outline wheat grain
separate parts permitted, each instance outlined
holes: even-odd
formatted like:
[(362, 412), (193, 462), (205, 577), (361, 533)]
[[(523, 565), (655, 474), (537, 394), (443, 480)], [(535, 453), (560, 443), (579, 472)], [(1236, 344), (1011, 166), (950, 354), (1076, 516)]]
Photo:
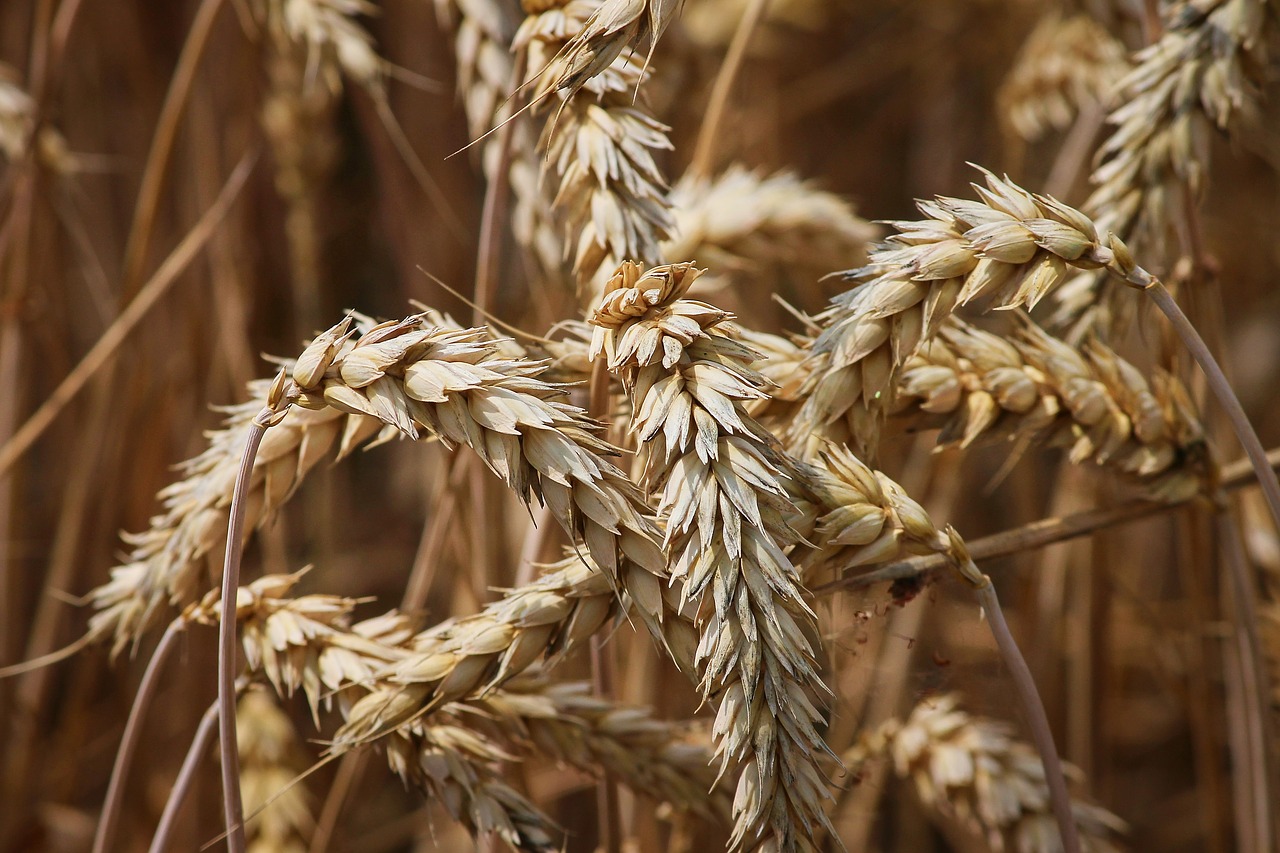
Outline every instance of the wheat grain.
[(867, 244), (877, 236), (877, 229), (856, 215), (848, 203), (785, 170), (764, 177), (737, 164), (712, 179), (687, 174), (672, 190), (671, 201), (675, 215), (675, 237), (662, 243), (662, 257), (694, 257), (714, 271), (699, 280), (699, 288), (753, 285), (767, 292), (806, 291), (821, 275), (864, 262)]
[(890, 405), (901, 366), (953, 310), (982, 296), (999, 308), (1032, 307), (1048, 292), (1065, 281), (1073, 269), (1107, 269), (1125, 279), (1149, 281), (1151, 276), (1137, 267), (1123, 242), (1074, 209), (1052, 198), (1034, 194), (986, 172), (986, 186), (974, 185), (979, 201), (945, 198), (917, 202), (925, 221), (891, 223), (898, 232), (872, 251), (867, 267), (845, 273), (857, 285), (837, 299), (821, 317), (825, 327), (812, 346), (813, 375), (805, 389), (807, 396), (788, 436), (790, 446), (805, 456), (814, 455), (822, 437), (852, 441), (862, 454), (876, 446), (880, 419)]
[[(922, 701), (905, 721), (891, 720), (866, 735), (843, 758), (854, 774), (869, 761), (883, 757), (891, 759), (896, 774), (912, 783), (917, 795), (932, 815), (947, 821), (955, 821), (996, 850), (1023, 853), (1061, 853), (1062, 844), (1050, 806), (1042, 762), (1031, 747), (1015, 739), (1006, 724), (970, 715), (959, 709), (958, 696), (949, 695)], [(1126, 830), (1123, 821), (1104, 809), (1076, 799), (1072, 806), (1085, 850), (1097, 853), (1120, 853), (1113, 836)]]
[(1051, 130), (1064, 131), (1084, 108), (1097, 108), (1108, 103), (1117, 85), (1128, 69), (1125, 46), (1089, 14), (1079, 13), (1066, 17), (1055, 11), (1046, 16), (1029, 35), (997, 97), (1007, 122), (1024, 141), (1036, 141)]
[(783, 850), (807, 849), (818, 827), (830, 828), (821, 803), (828, 796), (818, 758), (827, 748), (816, 728), (821, 719), (817, 706), (827, 694), (815, 661), (816, 617), (804, 602), (798, 573), (782, 552), (796, 537), (784, 520), (786, 493), (780, 483), (786, 476), (773, 462), (768, 436), (747, 414), (742, 402), (764, 396), (764, 379), (749, 368), (752, 352), (714, 329), (729, 316), (707, 304), (681, 298), (699, 273), (689, 262), (643, 270), (625, 262), (606, 287), (603, 302), (590, 321), (597, 327), (591, 349), (627, 387), (634, 413), (632, 428), (648, 449), (648, 481), (662, 492), (660, 512), (667, 518), (666, 552), (673, 580), (683, 585), (682, 596), (697, 603), (698, 657), (702, 693), (720, 704), (714, 730), (722, 771), (742, 764), (734, 804), (733, 848), (768, 842)]
[(1139, 481), (1148, 495), (1170, 502), (1183, 502), (1206, 488), (1204, 436), (1185, 391), (1173, 376), (1158, 372), (1150, 385), (1138, 370), (1101, 343), (1091, 342), (1080, 351), (1053, 337), (1025, 318), (1013, 342), (950, 318), (936, 337), (907, 362), (899, 388), (900, 414), (924, 413), (923, 422), (942, 425), (939, 443), (966, 447), (983, 437), (1004, 437), (1021, 442), (1038, 441), (1068, 448), (1071, 461), (1108, 467)]

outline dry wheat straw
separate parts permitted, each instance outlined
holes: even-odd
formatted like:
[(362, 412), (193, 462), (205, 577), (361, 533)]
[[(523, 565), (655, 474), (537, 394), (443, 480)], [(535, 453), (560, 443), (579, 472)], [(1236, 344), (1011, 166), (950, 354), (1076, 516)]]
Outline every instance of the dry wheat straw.
[(544, 179), (552, 193), (557, 216), (562, 224), (564, 255), (572, 261), (580, 283), (592, 282), (625, 258), (654, 262), (661, 256), (660, 243), (673, 229), (669, 189), (654, 158), (655, 152), (671, 149), (666, 127), (651, 117), (637, 100), (637, 91), (645, 75), (644, 58), (632, 53), (616, 55), (598, 69), (593, 64), (574, 71), (576, 52), (592, 30), (597, 13), (607, 13), (613, 0), (598, 5), (590, 0), (575, 0), (545, 8), (527, 18), (516, 37), (515, 46), (529, 51), (529, 66), (539, 97), (547, 102), (548, 121), (541, 143), (546, 158)]
[[(842, 757), (854, 774), (869, 761), (891, 758), (896, 774), (913, 784), (916, 794), (933, 815), (958, 824), (987, 842), (991, 850), (1024, 853), (1061, 853), (1061, 841), (1050, 804), (1043, 766), (1034, 749), (1014, 738), (1007, 724), (970, 715), (958, 708), (958, 697), (949, 695), (920, 702), (906, 721), (892, 720), (866, 735)], [(1126, 829), (1124, 823), (1105, 809), (1077, 799), (1072, 806), (1084, 850), (1096, 853), (1117, 853), (1122, 848), (1112, 839)]]
[(632, 399), (634, 431), (648, 449), (648, 481), (662, 492), (660, 513), (667, 517), (666, 551), (671, 573), (686, 599), (697, 603), (697, 625), (701, 638), (697, 658), (703, 694), (720, 705), (714, 729), (722, 770), (739, 769), (731, 847), (771, 844), (782, 850), (807, 849), (816, 830), (830, 827), (822, 806), (827, 794), (819, 759), (827, 747), (817, 729), (827, 691), (817, 671), (815, 655), (816, 617), (805, 603), (798, 573), (783, 552), (796, 538), (784, 519), (787, 495), (780, 483), (787, 475), (772, 461), (775, 453), (766, 432), (747, 416), (743, 402), (764, 396), (765, 379), (749, 368), (754, 354), (714, 328), (728, 316), (710, 305), (681, 298), (699, 273), (689, 262), (643, 270), (625, 262), (606, 287), (604, 300), (590, 321), (597, 327), (591, 350), (623, 381)]
[(915, 416), (925, 424), (941, 426), (940, 443), (967, 447), (983, 437), (1002, 437), (1021, 442), (1037, 441), (1068, 448), (1071, 461), (1107, 467), (1139, 481), (1148, 495), (1169, 502), (1183, 502), (1205, 488), (1207, 474), (1203, 432), (1185, 390), (1173, 376), (1157, 371), (1150, 385), (1139, 371), (1103, 344), (1093, 341), (1078, 349), (1054, 338), (1025, 318), (1012, 341), (971, 326), (953, 317), (947, 320), (937, 336), (907, 362), (898, 389), (899, 415)]
[[(1158, 41), (1136, 54), (1137, 65), (1120, 84), (1120, 102), (1108, 119), (1116, 128), (1102, 146), (1092, 180), (1097, 187), (1084, 206), (1104, 229), (1113, 230), (1125, 240), (1159, 252), (1169, 223), (1183, 214), (1170, 216), (1170, 211), (1186, 212), (1186, 202), (1199, 196), (1205, 185), (1212, 131), (1233, 132), (1259, 118), (1278, 9), (1270, 0), (1186, 0), (1169, 5), (1165, 12), (1166, 28)], [(1108, 299), (1101, 298), (1102, 279), (1097, 276), (1076, 276), (1058, 296), (1057, 322), (1109, 322)]]
[(1051, 130), (1064, 131), (1084, 108), (1098, 108), (1108, 102), (1120, 80), (1129, 68), (1124, 45), (1088, 14), (1078, 13), (1065, 18), (1057, 11), (1049, 14), (1028, 36), (998, 96), (1005, 118), (1016, 133), (1027, 142), (1038, 140)]
[(851, 442), (863, 452), (876, 446), (880, 419), (890, 407), (898, 376), (904, 363), (954, 309), (980, 297), (999, 308), (1031, 307), (1077, 269), (1108, 269), (1123, 278), (1151, 278), (1137, 268), (1123, 243), (1079, 212), (1049, 197), (1036, 195), (986, 172), (986, 186), (974, 185), (979, 201), (941, 197), (916, 203), (927, 220), (891, 223), (898, 232), (872, 250), (868, 266), (846, 273), (846, 279), (856, 282), (854, 289), (836, 298), (822, 317), (824, 328), (812, 347), (813, 376), (805, 387), (807, 397), (789, 432), (789, 444), (804, 455), (813, 455), (822, 436)]
[(280, 708), (274, 698), (261, 690), (249, 690), (242, 696), (237, 706), (237, 738), (241, 767), (241, 782), (247, 814), (253, 814), (263, 809), (247, 826), (248, 853), (303, 853), (308, 849), (307, 840), (314, 825), (305, 787), (292, 783), (304, 765), (298, 761), (299, 743), (292, 721)]
[(699, 287), (751, 284), (767, 292), (806, 291), (824, 274), (864, 262), (867, 244), (877, 236), (877, 229), (856, 215), (848, 203), (785, 170), (765, 177), (736, 164), (712, 179), (687, 174), (670, 193), (675, 215), (675, 237), (662, 244), (662, 256), (697, 258), (713, 271), (699, 280)]

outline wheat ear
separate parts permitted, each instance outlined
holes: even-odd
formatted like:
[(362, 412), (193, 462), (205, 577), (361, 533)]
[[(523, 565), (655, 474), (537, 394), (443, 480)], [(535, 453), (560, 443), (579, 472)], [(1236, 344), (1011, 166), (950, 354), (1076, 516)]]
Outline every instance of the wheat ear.
[(985, 437), (1004, 437), (1021, 442), (1038, 441), (1067, 448), (1073, 464), (1090, 463), (1114, 470), (1139, 482), (1147, 495), (1169, 502), (1181, 502), (1206, 489), (1208, 473), (1203, 433), (1189, 398), (1179, 382), (1167, 373), (1157, 373), (1150, 385), (1137, 369), (1100, 342), (1092, 341), (1078, 349), (1056, 339), (1024, 317), (1012, 341), (966, 324), (954, 317), (945, 322), (939, 334), (906, 363), (898, 390), (899, 416), (942, 427), (939, 443), (966, 447)]
[(632, 399), (633, 429), (648, 450), (648, 480), (662, 492), (660, 513), (667, 517), (666, 552), (672, 575), (687, 599), (697, 603), (701, 691), (720, 705), (714, 730), (723, 772), (740, 763), (731, 846), (736, 849), (768, 840), (782, 850), (806, 849), (818, 827), (830, 828), (821, 803), (828, 797), (818, 759), (827, 748), (817, 728), (826, 691), (815, 664), (816, 617), (804, 601), (799, 575), (782, 551), (796, 539), (784, 520), (786, 494), (779, 482), (787, 476), (775, 464), (767, 433), (751, 419), (742, 403), (763, 396), (764, 380), (748, 366), (755, 356), (739, 343), (714, 330), (728, 316), (710, 305), (681, 298), (699, 273), (689, 262), (645, 270), (626, 262), (605, 288), (604, 301), (590, 320), (597, 327), (591, 351), (621, 378)]
[(281, 710), (274, 697), (260, 689), (245, 691), (237, 705), (237, 740), (240, 753), (241, 781), (247, 814), (258, 814), (246, 827), (248, 838), (247, 853), (302, 853), (307, 849), (306, 840), (314, 824), (305, 788), (292, 783), (302, 766), (298, 755), (300, 748), (292, 720)]
[[(1049, 805), (1049, 795), (1042, 764), (1032, 747), (1013, 738), (1008, 724), (973, 716), (960, 709), (957, 695), (945, 695), (920, 702), (905, 721), (891, 720), (865, 736), (842, 757), (854, 774), (868, 762), (882, 758), (891, 760), (896, 774), (912, 783), (918, 797), (935, 818), (955, 822), (986, 841), (992, 850), (1025, 853), (1061, 853), (1061, 843)], [(1112, 839), (1126, 827), (1118, 817), (1097, 806), (1076, 799), (1071, 806), (1081, 834), (1083, 849), (1095, 853), (1118, 853), (1122, 848)]]

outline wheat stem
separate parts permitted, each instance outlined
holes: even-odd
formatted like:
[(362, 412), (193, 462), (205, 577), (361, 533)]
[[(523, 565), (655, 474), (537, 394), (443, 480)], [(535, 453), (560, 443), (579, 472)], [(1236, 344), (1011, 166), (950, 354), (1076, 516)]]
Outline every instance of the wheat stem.
[(127, 720), (121, 742), (114, 762), (103, 808), (95, 834), (92, 849), (93, 853), (103, 853), (112, 848), (116, 826), (123, 803), (124, 786), (142, 731), (143, 718), (159, 686), (159, 677), (177, 639), (188, 623), (183, 619), (179, 618), (170, 622), (152, 655), (145, 670)]
[[(1046, 547), (1051, 544), (1094, 533), (1107, 528), (1167, 512), (1179, 505), (1135, 500), (1117, 506), (1087, 511), (1062, 518), (1044, 519), (966, 543), (970, 553), (975, 560), (988, 560)], [(814, 595), (828, 594), (840, 590), (860, 589), (882, 582), (919, 579), (951, 564), (946, 554), (915, 557), (886, 565), (874, 571), (850, 577), (845, 577), (811, 589)], [(1236, 461), (1222, 469), (1220, 483), (1222, 489), (1228, 492), (1256, 482), (1252, 461), (1246, 459)], [(1280, 467), (1280, 447), (1267, 453), (1268, 465)], [(855, 561), (846, 561), (836, 569), (844, 572), (859, 565)]]
[(1044, 706), (1029, 668), (1009, 629), (990, 578), (981, 574), (981, 583), (974, 586), (975, 594), (986, 614), (988, 625), (1011, 676), (1027, 718), (1033, 741), (1043, 764), (1053, 810), (1061, 833), (1064, 853), (1080, 853), (1080, 839), (1061, 763)]
[(180, 809), (194, 781), (198, 769), (212, 740), (218, 718), (218, 703), (216, 699), (206, 710), (202, 716), (182, 765), (171, 789), (149, 849), (149, 853), (162, 853), (168, 848)]
[(737, 26), (727, 52), (713, 86), (704, 119), (701, 125), (688, 171), (688, 175), (705, 177), (710, 174), (714, 164), (714, 156), (720, 128), (735, 80), (744, 60), (751, 37), (769, 5), (769, 0), (748, 0), (748, 5)]

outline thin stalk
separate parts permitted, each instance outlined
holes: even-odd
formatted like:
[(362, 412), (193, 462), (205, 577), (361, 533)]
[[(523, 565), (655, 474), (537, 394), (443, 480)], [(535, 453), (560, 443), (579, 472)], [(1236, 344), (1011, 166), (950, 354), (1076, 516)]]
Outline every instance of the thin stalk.
[(96, 830), (92, 849), (93, 853), (104, 853), (111, 848), (123, 801), (124, 785), (142, 733), (142, 722), (160, 683), (159, 677), (179, 635), (186, 627), (185, 621), (179, 617), (170, 622), (152, 655), (144, 673), (128, 717), (112, 770), (101, 817)]
[(768, 6), (768, 0), (751, 0), (739, 21), (719, 72), (714, 82), (704, 119), (701, 125), (688, 173), (695, 176), (707, 176), (713, 167), (716, 142), (734, 82), (741, 67), (753, 33)]
[(975, 593), (986, 614), (989, 627), (1010, 674), (1026, 715), (1032, 738), (1043, 764), (1052, 807), (1061, 833), (1064, 853), (1081, 853), (1080, 840), (1062, 767), (1046, 712), (1030, 670), (1009, 629), (993, 586), (986, 575), (982, 575), (982, 584), (975, 584)]
[(1238, 438), (1253, 465), (1276, 527), (1280, 532), (1280, 482), (1268, 461), (1267, 454), (1240, 403), (1216, 360), (1199, 334), (1168, 291), (1158, 280), (1144, 288), (1150, 297), (1165, 315), (1188, 350), (1204, 372), (1210, 387), (1229, 417)]
[(194, 781), (197, 770), (208, 749), (214, 733), (217, 720), (218, 705), (216, 701), (205, 710), (165, 805), (156, 831), (149, 849), (149, 853), (163, 853), (169, 846), (179, 812)]
[[(1184, 505), (1135, 500), (1117, 506), (1093, 510), (1061, 518), (1044, 519), (965, 543), (974, 560), (989, 560), (1039, 548), (1089, 534), (1121, 524), (1165, 513)], [(920, 578), (951, 565), (948, 555), (938, 554), (890, 563), (873, 571), (839, 579), (811, 589), (814, 595), (828, 594), (836, 591), (864, 588), (878, 583)], [(1253, 463), (1247, 459), (1237, 461), (1221, 468), (1219, 487), (1227, 492), (1256, 482)], [(1268, 466), (1280, 466), (1280, 447), (1268, 452), (1265, 456)]]

